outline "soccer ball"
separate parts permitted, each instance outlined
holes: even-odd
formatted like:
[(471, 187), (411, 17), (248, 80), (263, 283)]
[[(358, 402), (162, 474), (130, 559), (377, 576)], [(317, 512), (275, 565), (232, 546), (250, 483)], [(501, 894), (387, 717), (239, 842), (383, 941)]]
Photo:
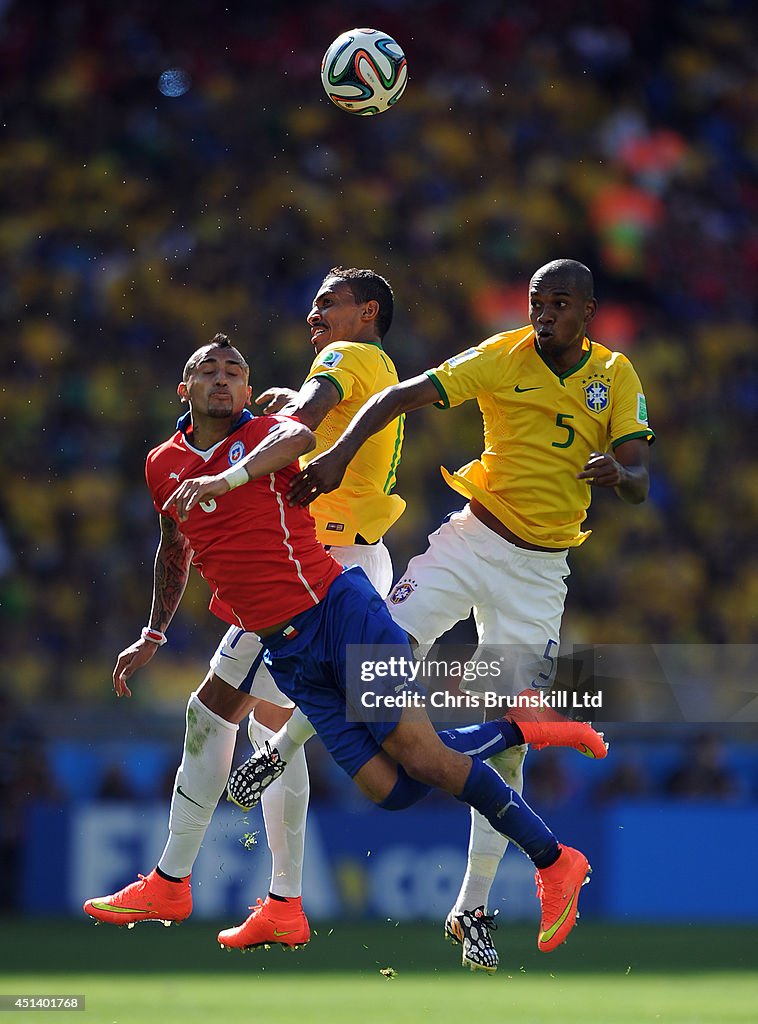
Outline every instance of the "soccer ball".
[(371, 28), (356, 28), (343, 33), (328, 48), (322, 61), (321, 70), (322, 83), (329, 98), (341, 109), (355, 114), (370, 115), (385, 111), (399, 100), (407, 83), (407, 62), (403, 51), (396, 41), (386, 34)]

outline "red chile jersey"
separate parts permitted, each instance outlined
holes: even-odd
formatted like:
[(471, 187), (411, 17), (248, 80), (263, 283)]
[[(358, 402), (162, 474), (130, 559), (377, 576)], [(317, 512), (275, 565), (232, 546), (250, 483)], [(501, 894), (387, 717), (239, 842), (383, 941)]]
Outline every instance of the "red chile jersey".
[(299, 470), (298, 462), (234, 489), (221, 496), (194, 506), (185, 522), (179, 522), (174, 507), (163, 513), (163, 505), (180, 483), (191, 477), (218, 474), (241, 460), (278, 424), (288, 417), (264, 415), (256, 418), (245, 412), (227, 437), (206, 451), (193, 447), (190, 416), (181, 417), (176, 434), (149, 452), (146, 462), (146, 481), (158, 513), (172, 517), (193, 548), (193, 563), (211, 588), (210, 610), (224, 621), (254, 632), (278, 624), (320, 602), (342, 569), (317, 540), (314, 521), (307, 509), (288, 506), (285, 497), (290, 481)]

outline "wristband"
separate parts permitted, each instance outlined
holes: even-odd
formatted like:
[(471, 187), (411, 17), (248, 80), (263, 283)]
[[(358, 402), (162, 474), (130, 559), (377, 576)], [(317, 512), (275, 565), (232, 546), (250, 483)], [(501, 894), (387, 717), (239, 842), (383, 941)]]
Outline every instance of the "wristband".
[(221, 475), (227, 482), (230, 490), (234, 489), (249, 482), (250, 479), (245, 466), (235, 466), (224, 471)]
[(142, 628), (141, 633), (141, 638), (159, 646), (161, 646), (168, 642), (165, 634), (159, 630), (147, 626)]

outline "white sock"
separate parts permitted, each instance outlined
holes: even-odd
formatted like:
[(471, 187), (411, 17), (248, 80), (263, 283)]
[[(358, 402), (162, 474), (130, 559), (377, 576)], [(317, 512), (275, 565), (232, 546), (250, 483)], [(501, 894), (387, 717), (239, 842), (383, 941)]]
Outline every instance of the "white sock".
[[(477, 812), (471, 809), (471, 829), (466, 873), (453, 909), (459, 913), (465, 910), (473, 910), (481, 906), (487, 908), (490, 890), (499, 866), (508, 844), (508, 839), (498, 832)], [(520, 794), (523, 789), (523, 761), (528, 748), (525, 744), (504, 750), (487, 761), (510, 786)]]
[(162, 872), (175, 877), (184, 877), (190, 874), (217, 803), (226, 786), (231, 768), (238, 726), (225, 720), (204, 706), (194, 692), (189, 698), (186, 715), (186, 727), (182, 760), (176, 775), (169, 819), (169, 838), (158, 863)]
[[(272, 869), (270, 890), (273, 894), (285, 897), (299, 897), (302, 892), (302, 878), (305, 832), (310, 786), (305, 754), (302, 744), (296, 744), (288, 757), (282, 756), (288, 763), (281, 776), (266, 789), (261, 800), (268, 844), (272, 857)], [(253, 743), (262, 747), (267, 740), (273, 747), (274, 732), (256, 720), (253, 712), (249, 717), (248, 732)]]
[[(289, 764), (297, 752), (311, 736), (315, 735), (315, 730), (305, 715), (296, 707), (287, 723), (277, 733), (267, 730), (266, 738), (272, 747), (277, 749), (282, 759)], [(259, 746), (263, 746), (263, 741), (257, 741), (249, 727), (250, 740)], [(251, 712), (250, 722), (260, 726)]]

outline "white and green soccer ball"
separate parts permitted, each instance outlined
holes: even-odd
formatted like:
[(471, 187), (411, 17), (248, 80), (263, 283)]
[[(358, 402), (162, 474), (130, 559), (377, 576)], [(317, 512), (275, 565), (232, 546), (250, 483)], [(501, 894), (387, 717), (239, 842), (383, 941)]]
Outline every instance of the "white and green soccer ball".
[(408, 76), (407, 61), (403, 51), (396, 41), (385, 33), (371, 28), (356, 28), (342, 33), (328, 48), (322, 61), (321, 70), (322, 84), (331, 101), (341, 109), (358, 115), (371, 115), (386, 111), (399, 100), (406, 86)]

